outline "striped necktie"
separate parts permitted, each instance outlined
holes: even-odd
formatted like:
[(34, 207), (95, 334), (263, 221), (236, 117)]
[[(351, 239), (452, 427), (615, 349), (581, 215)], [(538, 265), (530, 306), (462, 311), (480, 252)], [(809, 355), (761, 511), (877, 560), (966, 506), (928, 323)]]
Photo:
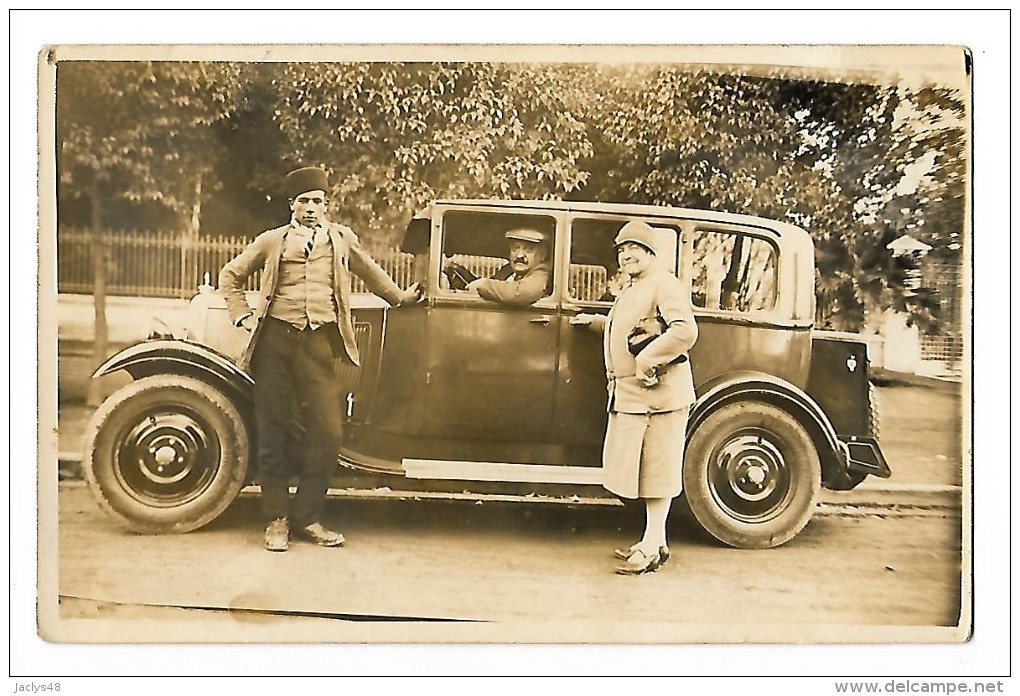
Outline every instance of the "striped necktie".
[(315, 228), (311, 228), (311, 233), (307, 242), (304, 248), (304, 255), (305, 259), (308, 259), (312, 250), (313, 250), (315, 243), (315, 238), (318, 231), (318, 227), (313, 227)]

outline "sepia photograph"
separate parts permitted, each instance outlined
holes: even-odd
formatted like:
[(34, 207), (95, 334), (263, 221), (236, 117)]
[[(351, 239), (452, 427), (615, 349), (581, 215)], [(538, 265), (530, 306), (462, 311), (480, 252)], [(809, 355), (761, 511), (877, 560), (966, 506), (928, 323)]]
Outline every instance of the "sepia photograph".
[[(974, 87), (982, 56), (964, 42), (869, 43), (545, 42), (48, 43), (37, 47), (38, 165), (38, 402), (36, 631), (50, 650), (276, 645), (318, 656), (325, 647), (545, 647), (543, 674), (558, 647), (584, 651), (589, 673), (604, 673), (591, 651), (629, 645), (645, 654), (621, 674), (717, 676), (689, 662), (702, 651), (753, 648), (783, 655), (773, 666), (747, 665), (728, 675), (773, 675), (795, 647), (957, 650), (975, 638), (974, 489)], [(793, 675), (887, 674), (861, 665), (829, 663)], [(234, 674), (227, 666), (162, 666), (155, 673), (175, 676)], [(339, 668), (269, 664), (265, 674), (332, 675)], [(690, 651), (683, 670), (653, 657), (682, 646)], [(953, 666), (930, 664), (933, 678)]]

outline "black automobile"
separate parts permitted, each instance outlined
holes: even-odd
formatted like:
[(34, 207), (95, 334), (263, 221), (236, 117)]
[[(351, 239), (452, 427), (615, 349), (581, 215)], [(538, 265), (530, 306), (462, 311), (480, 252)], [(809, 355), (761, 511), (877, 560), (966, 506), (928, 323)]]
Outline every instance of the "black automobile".
[[(394, 309), (372, 295), (356, 295), (354, 317), (362, 365), (336, 364), (344, 398), (335, 408), (344, 420), (345, 442), (338, 453), (337, 486), (520, 496), (603, 496), (600, 454), (606, 423), (606, 382), (600, 338), (569, 324), (577, 313), (606, 313), (612, 304), (616, 267), (612, 241), (623, 223), (639, 218), (656, 228), (671, 250), (661, 255), (689, 287), (701, 336), (690, 355), (697, 395), (688, 424), (683, 497), (697, 523), (718, 540), (741, 549), (773, 547), (792, 539), (811, 519), (820, 489), (850, 490), (870, 475), (891, 475), (877, 443), (877, 417), (869, 379), (867, 346), (859, 337), (815, 330), (814, 249), (807, 231), (784, 222), (701, 210), (617, 204), (541, 201), (441, 200), (408, 225), (401, 251), (383, 262), (402, 281), (420, 281), (425, 297), (419, 305)], [(235, 365), (246, 334), (230, 324), (220, 295), (210, 287), (193, 299), (187, 335), (149, 339), (112, 356), (95, 376), (125, 370), (134, 378), (99, 407), (88, 428), (83, 462), (88, 482), (101, 504), (118, 520), (141, 532), (181, 532), (196, 529), (217, 517), (254, 478), (253, 378)], [(505, 231), (523, 226), (542, 231), (551, 242), (552, 272), (547, 294), (529, 306), (513, 306), (487, 301), (444, 272), (451, 263), (486, 276), (505, 263)]]

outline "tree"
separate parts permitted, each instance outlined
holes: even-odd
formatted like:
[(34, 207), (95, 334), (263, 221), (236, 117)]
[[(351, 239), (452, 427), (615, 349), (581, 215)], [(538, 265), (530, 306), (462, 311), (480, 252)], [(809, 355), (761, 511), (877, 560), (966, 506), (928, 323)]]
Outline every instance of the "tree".
[(321, 164), (331, 171), (332, 199), (342, 218), (370, 231), (381, 241), (392, 242), (411, 214), (436, 198), (486, 196), (517, 198), (558, 196), (580, 187), (588, 175), (577, 163), (592, 154), (585, 128), (562, 95), (562, 86), (554, 66), (480, 63), (300, 63), (286, 66), (274, 81), (278, 90), (278, 124), (290, 144), (293, 164)]
[(904, 138), (909, 140), (908, 166), (912, 168), (910, 175), (917, 185), (901, 192), (883, 208), (881, 217), (905, 230), (933, 247), (932, 254), (941, 258), (951, 259), (958, 258), (964, 242), (963, 231), (966, 209), (965, 199), (968, 169), (966, 123), (967, 111), (960, 94), (948, 89), (926, 86), (918, 89), (903, 90), (901, 119)]
[[(59, 187), (75, 195), (89, 198), (94, 261), (95, 336), (94, 355), (97, 363), (105, 358), (108, 345), (106, 321), (106, 278), (112, 262), (102, 234), (106, 222), (104, 212), (110, 202), (120, 199), (157, 202), (176, 214), (184, 227), (197, 235), (201, 214), (201, 204), (210, 187), (205, 179), (219, 153), (210, 125), (236, 111), (245, 81), (241, 77), (246, 68), (243, 64), (220, 63), (63, 61), (57, 65), (57, 123)], [(90, 403), (99, 400), (94, 389), (90, 391)]]
[(960, 133), (950, 125), (935, 130), (932, 124), (957, 121), (964, 115), (959, 101), (950, 91), (907, 93), (893, 85), (788, 78), (781, 74), (757, 76), (708, 72), (702, 67), (635, 66), (604, 69), (602, 89), (583, 117), (604, 125), (596, 142), (590, 183), (579, 195), (606, 199), (711, 208), (789, 220), (808, 229), (816, 243), (818, 324), (860, 331), (870, 312), (891, 306), (930, 326), (935, 320), (931, 295), (904, 288), (908, 259), (893, 259), (884, 246), (908, 226), (923, 226), (927, 210), (913, 205), (909, 221), (879, 214), (927, 189), (909, 186), (926, 161), (931, 180), (925, 202), (942, 202), (943, 226), (963, 223), (954, 202), (962, 201), (963, 163)]
[(710, 73), (702, 69), (660, 67), (607, 71), (611, 86), (587, 116), (594, 122), (603, 124), (602, 136), (608, 147), (600, 152), (599, 166), (609, 173), (596, 191), (598, 196), (660, 204), (702, 207), (780, 217), (787, 213), (791, 175), (795, 167), (796, 133), (785, 114), (777, 110), (774, 97), (775, 85), (767, 80)]
[(91, 200), (98, 230), (105, 202), (116, 198), (157, 202), (194, 230), (209, 207), (212, 182), (227, 181), (233, 200), (219, 209), (224, 222), (246, 228), (251, 219), (279, 210), (278, 202), (265, 200), (290, 166), (320, 164), (331, 172), (333, 213), (377, 245), (394, 245), (410, 215), (440, 197), (570, 198), (703, 207), (788, 220), (808, 229), (816, 243), (818, 324), (858, 331), (875, 310), (892, 307), (909, 313), (924, 326), (935, 326), (937, 312), (929, 297), (903, 286), (910, 269), (884, 249), (899, 234), (912, 233), (949, 259), (959, 255), (966, 180), (966, 107), (957, 91), (932, 87), (911, 88), (862, 75), (822, 78), (779, 68), (755, 71), (696, 65), (471, 63), (85, 63), (59, 64), (58, 107), (62, 186)]
[[(837, 126), (847, 135), (827, 152), (831, 178), (836, 187), (835, 204), (822, 220), (830, 232), (818, 240), (820, 268), (828, 271), (820, 283), (819, 318), (858, 331), (870, 317), (889, 309), (906, 314), (925, 331), (933, 331), (940, 325), (939, 304), (931, 288), (915, 287), (906, 280), (917, 273), (916, 261), (909, 256), (893, 257), (886, 245), (901, 235), (910, 234), (946, 253), (963, 229), (963, 201), (966, 166), (962, 120), (966, 111), (960, 98), (950, 90), (914, 89), (895, 87), (852, 86), (844, 91), (869, 107), (852, 111)], [(849, 104), (837, 101), (841, 109), (853, 109)]]

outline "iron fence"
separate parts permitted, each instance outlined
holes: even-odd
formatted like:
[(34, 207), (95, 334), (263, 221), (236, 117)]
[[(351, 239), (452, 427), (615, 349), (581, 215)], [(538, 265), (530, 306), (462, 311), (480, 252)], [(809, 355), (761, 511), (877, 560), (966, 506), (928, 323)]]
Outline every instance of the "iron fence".
[(961, 277), (962, 273), (959, 265), (934, 262), (928, 262), (921, 265), (922, 285), (934, 290), (940, 304), (941, 330), (933, 334), (922, 334), (920, 338), (922, 360), (942, 363), (950, 370), (959, 369), (964, 355), (962, 286)]
[[(94, 253), (97, 241), (109, 250), (106, 277), (107, 293), (111, 295), (187, 299), (195, 294), (198, 286), (207, 280), (214, 285), (222, 266), (241, 251), (251, 240), (243, 236), (196, 236), (186, 233), (160, 231), (150, 232), (102, 232), (95, 239), (88, 229), (61, 228), (58, 233), (57, 255), (58, 293), (91, 294), (94, 289), (95, 268)], [(413, 256), (394, 250), (382, 250), (372, 255), (401, 287), (409, 285), (413, 277)], [(247, 289), (258, 288), (260, 272), (256, 272), (248, 281)], [(355, 276), (351, 287), (356, 292), (366, 291), (362, 280)]]

